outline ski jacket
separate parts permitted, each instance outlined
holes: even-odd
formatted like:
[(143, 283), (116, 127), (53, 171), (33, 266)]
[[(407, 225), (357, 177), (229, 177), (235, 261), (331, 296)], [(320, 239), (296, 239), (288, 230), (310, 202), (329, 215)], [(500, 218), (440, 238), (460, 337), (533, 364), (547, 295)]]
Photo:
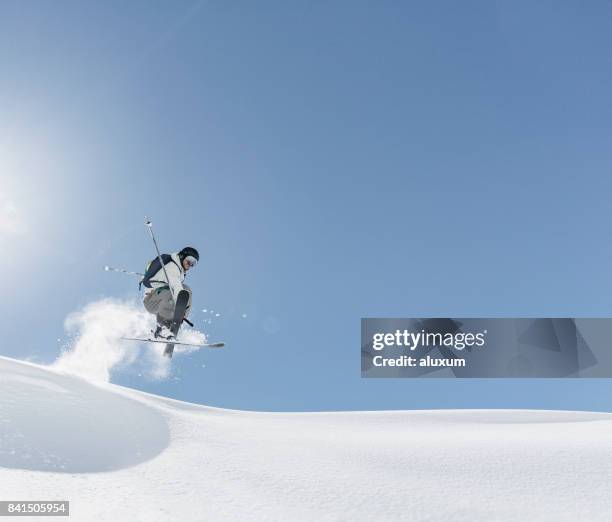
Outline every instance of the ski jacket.
[(151, 288), (149, 288), (145, 291), (145, 295), (164, 287), (170, 286), (175, 297), (180, 291), (183, 290), (183, 282), (185, 278), (185, 272), (182, 266), (178, 253), (172, 253), (171, 255), (173, 262), (165, 263), (165, 270), (168, 276), (167, 280), (163, 267), (151, 277)]

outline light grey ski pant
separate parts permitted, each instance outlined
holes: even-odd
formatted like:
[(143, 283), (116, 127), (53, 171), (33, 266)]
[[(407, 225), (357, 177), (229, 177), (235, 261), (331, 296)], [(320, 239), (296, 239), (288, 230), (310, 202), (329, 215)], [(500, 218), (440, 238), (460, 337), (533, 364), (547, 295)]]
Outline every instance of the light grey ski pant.
[[(145, 294), (143, 302), (145, 308), (148, 312), (156, 315), (158, 324), (169, 326), (174, 318), (174, 309), (175, 307), (169, 287), (162, 287), (153, 290)], [(186, 317), (189, 313), (191, 308), (192, 298), (192, 292), (189, 286), (183, 284), (183, 288), (189, 293), (189, 298), (186, 313)]]

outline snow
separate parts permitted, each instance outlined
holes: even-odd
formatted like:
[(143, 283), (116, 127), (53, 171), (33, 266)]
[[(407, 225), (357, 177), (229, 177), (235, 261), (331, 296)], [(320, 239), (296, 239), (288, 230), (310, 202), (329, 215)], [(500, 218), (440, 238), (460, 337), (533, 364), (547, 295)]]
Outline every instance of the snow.
[[(127, 301), (109, 298), (105, 298), (88, 304), (84, 308), (72, 313), (66, 318), (65, 327), (71, 341), (54, 364), (54, 369), (79, 375), (90, 381), (101, 382), (109, 382), (113, 370), (131, 365), (139, 365), (147, 377), (155, 379), (167, 378), (170, 373), (170, 362), (155, 343), (117, 342), (122, 337), (149, 338), (155, 328), (154, 316), (145, 312), (135, 300)], [(195, 328), (184, 329), (180, 332), (178, 340), (185, 343), (200, 344), (207, 342), (206, 336)], [(176, 345), (175, 354), (193, 352), (199, 348), (192, 346)]]
[(338, 520), (484, 521), (497, 520), (611, 520), (612, 506), (608, 496), (612, 480), (612, 414), (582, 412), (503, 410), (462, 410), (299, 413), (264, 413), (227, 410), (185, 403), (102, 382), (94, 383), (61, 370), (0, 357), (0, 500), (70, 500), (71, 520), (97, 521)]

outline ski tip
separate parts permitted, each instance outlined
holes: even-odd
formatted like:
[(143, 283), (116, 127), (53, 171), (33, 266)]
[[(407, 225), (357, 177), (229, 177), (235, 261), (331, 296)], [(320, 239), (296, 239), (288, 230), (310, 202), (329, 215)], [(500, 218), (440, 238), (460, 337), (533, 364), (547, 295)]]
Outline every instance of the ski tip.
[(221, 348), (225, 346), (225, 343), (223, 342), (219, 342), (217, 343), (213, 343), (208, 345), (209, 347), (214, 348)]

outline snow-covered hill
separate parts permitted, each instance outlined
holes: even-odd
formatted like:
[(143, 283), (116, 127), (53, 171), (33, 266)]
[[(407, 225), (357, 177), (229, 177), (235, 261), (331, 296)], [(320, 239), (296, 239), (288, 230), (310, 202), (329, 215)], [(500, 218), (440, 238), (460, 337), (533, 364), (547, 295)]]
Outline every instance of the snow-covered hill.
[(597, 413), (495, 410), (316, 413), (261, 413), (223, 410), (175, 401), (108, 384), (93, 384), (74, 376), (32, 364), (0, 357), (0, 500), (71, 500), (71, 521), (118, 521), (373, 520), (511, 520), (612, 520), (612, 415)]

